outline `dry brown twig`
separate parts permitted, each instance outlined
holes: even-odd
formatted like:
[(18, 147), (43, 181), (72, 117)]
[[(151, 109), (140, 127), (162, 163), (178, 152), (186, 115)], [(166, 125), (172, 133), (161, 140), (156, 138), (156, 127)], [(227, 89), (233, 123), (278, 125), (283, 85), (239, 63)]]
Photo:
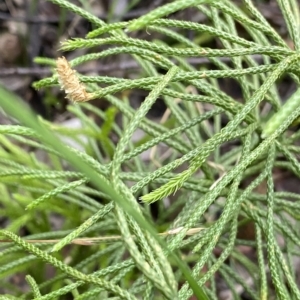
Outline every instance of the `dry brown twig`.
[[(87, 246), (95, 244), (97, 244), (105, 242), (120, 241), (122, 240), (122, 236), (118, 235), (112, 235), (114, 236), (93, 237), (95, 238), (89, 237), (78, 238), (71, 241), (70, 244), (84, 245)], [(34, 243), (54, 244), (59, 242), (61, 240), (57, 239), (41, 240), (36, 240), (26, 239), (26, 242), (36, 244)], [(180, 227), (172, 229), (171, 229), (165, 232), (159, 233), (158, 235), (162, 236), (166, 236), (178, 234), (183, 228), (184, 227)], [(186, 232), (186, 236), (190, 236), (198, 233), (204, 229), (205, 228), (199, 227), (195, 227), (197, 228), (191, 228)], [(3, 243), (8, 243), (12, 242), (11, 240), (7, 239), (0, 239), (0, 244)]]

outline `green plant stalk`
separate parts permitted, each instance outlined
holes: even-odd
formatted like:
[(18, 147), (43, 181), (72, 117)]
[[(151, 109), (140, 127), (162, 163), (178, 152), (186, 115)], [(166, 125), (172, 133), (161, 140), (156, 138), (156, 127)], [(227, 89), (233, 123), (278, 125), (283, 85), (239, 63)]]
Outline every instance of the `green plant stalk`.
[(258, 262), (260, 278), (260, 299), (263, 300), (267, 300), (268, 298), (268, 289), (267, 284), (266, 271), (263, 253), (262, 238), (261, 230), (259, 226), (256, 223), (255, 226), (255, 232), (257, 247)]
[(29, 283), (32, 288), (34, 297), (36, 298), (41, 297), (41, 294), (37, 285), (37, 284), (32, 276), (28, 275), (26, 277), (26, 281)]
[(177, 0), (162, 6), (161, 6), (153, 10), (149, 13), (133, 21), (128, 27), (128, 31), (132, 31), (141, 29), (141, 28), (145, 27), (153, 20), (166, 16), (175, 12), (189, 7), (211, 2), (213, 0)]
[(267, 198), (268, 202), (267, 225), (267, 237), (266, 235), (267, 240), (268, 258), (270, 269), (271, 277), (275, 287), (279, 299), (289, 299), (284, 293), (282, 284), (282, 280), (279, 276), (279, 272), (278, 267), (276, 263), (276, 257), (275, 253), (274, 244), (276, 243), (274, 235), (274, 211), (273, 213), (274, 205), (274, 185), (272, 177), (272, 172), (275, 156), (276, 154), (275, 149), (275, 144), (271, 145), (269, 153), (266, 164), (267, 166)]
[(296, 92), (290, 97), (277, 113), (274, 114), (263, 126), (263, 131), (261, 137), (265, 138), (271, 135), (282, 123), (296, 108), (300, 106), (300, 88), (298, 88)]

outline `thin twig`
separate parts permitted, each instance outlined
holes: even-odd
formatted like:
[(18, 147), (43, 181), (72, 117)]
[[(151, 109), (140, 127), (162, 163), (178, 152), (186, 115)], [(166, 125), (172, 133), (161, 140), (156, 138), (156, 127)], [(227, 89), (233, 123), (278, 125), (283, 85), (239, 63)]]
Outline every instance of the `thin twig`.
[[(24, 67), (6, 68), (0, 68), (0, 77), (12, 76), (16, 75), (25, 76), (47, 76), (53, 73), (51, 67), (36, 67), (28, 68)], [(118, 70), (122, 70), (135, 69), (140, 68), (139, 64), (132, 60), (133, 61), (129, 61), (112, 64), (103, 65), (99, 65), (92, 69), (90, 68), (82, 67), (77, 69), (79, 73), (83, 74), (88, 73), (106, 72), (107, 73), (113, 72)], [(186, 61), (193, 65), (212, 64), (205, 56), (200, 58), (190, 58)], [(262, 55), (253, 55), (252, 58), (259, 62), (262, 60)], [(229, 58), (223, 57), (219, 60), (225, 63), (232, 60)]]
[[(34, 16), (30, 17), (26, 16), (23, 17), (19, 16), (11, 16), (10, 14), (6, 13), (0, 12), (0, 20), (18, 22), (23, 22), (29, 24), (56, 24), (60, 22), (60, 17), (38, 17)], [(119, 19), (126, 20), (136, 18), (148, 13), (149, 11), (150, 10), (141, 9), (137, 9), (137, 10), (129, 12), (124, 15), (115, 15), (112, 17)], [(107, 15), (105, 14), (101, 14), (97, 16), (98, 18), (103, 20), (107, 20)], [(72, 15), (66, 19), (67, 22), (71, 22), (73, 20), (74, 16)]]
[[(118, 235), (115, 235), (111, 236), (107, 236), (91, 238), (91, 237), (78, 238), (71, 241), (70, 244), (74, 244), (81, 245), (89, 246), (95, 244), (106, 242), (118, 241), (122, 240), (122, 236)], [(60, 241), (59, 239), (39, 240), (27, 240), (26, 238), (26, 242), (31, 243), (39, 243), (50, 244), (54, 244)], [(183, 228), (184, 227), (179, 227), (162, 233), (159, 233), (160, 236), (166, 236), (178, 234)], [(186, 235), (190, 236), (198, 233), (205, 228), (198, 227), (196, 228), (192, 228), (187, 231)], [(1, 238), (0, 243), (11, 243), (12, 241), (8, 239), (2, 239)], [(135, 235), (131, 237), (135, 238)]]

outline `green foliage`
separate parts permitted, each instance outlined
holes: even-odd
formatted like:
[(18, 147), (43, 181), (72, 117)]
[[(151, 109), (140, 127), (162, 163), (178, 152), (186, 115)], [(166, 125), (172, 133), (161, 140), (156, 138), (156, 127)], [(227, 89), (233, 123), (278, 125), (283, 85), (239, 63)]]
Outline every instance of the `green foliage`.
[[(18, 98), (0, 87), (1, 106), (7, 114), (19, 121), (21, 125), (0, 125), (0, 174), (1, 216), (9, 220), (7, 227), (1, 231), (0, 274), (1, 286), (10, 296), (25, 299), (64, 299), (68, 294), (78, 299), (188, 299), (193, 295), (200, 299), (218, 299), (217, 280), (224, 280), (235, 299), (240, 299), (235, 286), (240, 285), (251, 299), (269, 299), (275, 295), (280, 299), (300, 299), (293, 258), (299, 255), (300, 238), (298, 230), (300, 215), (299, 194), (275, 191), (274, 169), (287, 170), (300, 177), (298, 133), (291, 133), (290, 126), (300, 115), (299, 88), (284, 105), (278, 94), (279, 79), (286, 75), (298, 85), (300, 72), (300, 16), (294, 0), (277, 0), (296, 50), (291, 49), (249, 0), (242, 0), (247, 14), (230, 1), (178, 0), (156, 9), (137, 20), (107, 24), (88, 12), (64, 0), (50, 0), (90, 21), (96, 28), (83, 39), (71, 39), (62, 43), (61, 50), (90, 49), (88, 53), (69, 61), (72, 68), (87, 62), (122, 54), (131, 56), (141, 67), (140, 78), (130, 79), (101, 76), (77, 76), (93, 100), (101, 97), (111, 105), (105, 112), (87, 103), (72, 103), (67, 109), (83, 123), (83, 129), (69, 129), (36, 117)], [(190, 6), (208, 16), (209, 25), (163, 18)], [(167, 122), (158, 123), (148, 118), (148, 113), (156, 101), (164, 101), (170, 115)], [(230, 78), (241, 88), (243, 101), (239, 101), (220, 89), (219, 79)], [(28, 291), (12, 290), (7, 277), (20, 272), (26, 275)], [(148, 95), (136, 111), (129, 104), (128, 98), (135, 89), (147, 91)], [(222, 49), (202, 48), (196, 42), (202, 34), (209, 35), (222, 45)], [(58, 85), (58, 75), (54, 68), (52, 77), (43, 79), (33, 85), (39, 89)], [(255, 228), (255, 239), (237, 238), (237, 234), (246, 222)], [(188, 57), (206, 57), (208, 62), (200, 71), (190, 64)], [(161, 37), (159, 41), (128, 37), (132, 33), (146, 32)], [(57, 135), (67, 137), (80, 143), (84, 152), (66, 145)], [(242, 244), (256, 250), (256, 260), (251, 260), (239, 249)], [(157, 149), (148, 162), (139, 155), (151, 149)], [(37, 58), (35, 62), (55, 66), (55, 61), (48, 58)], [(135, 143), (132, 138), (138, 128), (146, 134)], [(88, 116), (91, 112), (102, 120), (99, 127)], [(195, 32), (195, 40), (186, 39), (186, 29)], [(50, 264), (55, 268), (55, 275), (49, 279), (47, 269)], [(258, 193), (256, 189), (266, 182), (266, 193)], [(53, 226), (53, 219), (62, 222), (56, 232)], [(260, 54), (264, 63), (257, 63), (253, 54)], [(237, 26), (243, 27), (246, 36), (239, 36)], [(174, 42), (173, 46), (164, 44), (166, 38)], [(166, 145), (169, 149), (162, 156), (161, 149)], [(155, 218), (151, 211), (154, 204), (157, 211)], [(242, 267), (248, 278), (238, 273)], [(87, 144), (81, 141), (82, 134), (87, 138)], [(99, 51), (100, 45), (106, 45), (106, 50)], [(226, 64), (220, 57), (229, 58)], [(121, 124), (117, 120), (117, 115), (121, 116)], [(230, 148), (232, 140), (236, 146)]]

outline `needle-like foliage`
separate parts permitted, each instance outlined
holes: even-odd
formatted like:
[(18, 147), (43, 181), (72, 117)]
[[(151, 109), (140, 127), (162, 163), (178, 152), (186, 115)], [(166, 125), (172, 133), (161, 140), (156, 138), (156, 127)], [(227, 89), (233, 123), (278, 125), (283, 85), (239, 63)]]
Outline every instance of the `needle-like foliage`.
[[(19, 121), (19, 125), (0, 125), (0, 214), (8, 220), (5, 230), (0, 231), (0, 281), (8, 299), (62, 299), (71, 294), (74, 299), (189, 299), (193, 295), (198, 299), (219, 299), (223, 284), (235, 299), (241, 299), (242, 294), (250, 299), (300, 299), (295, 259), (300, 253), (299, 221), (300, 217), (300, 195), (287, 191), (276, 191), (276, 174), (287, 172), (300, 180), (299, 132), (290, 130), (300, 115), (300, 17), (298, 4), (293, 0), (277, 0), (293, 45), (292, 50), (250, 0), (243, 0), (243, 10), (228, 0), (177, 0), (158, 8), (136, 20), (107, 24), (90, 13), (65, 0), (50, 1), (88, 20), (96, 28), (84, 38), (69, 39), (62, 43), (61, 50), (90, 49), (72, 60), (37, 58), (37, 62), (53, 66), (53, 76), (36, 82), (33, 86), (39, 90), (58, 85), (71, 101), (68, 110), (83, 123), (82, 129), (72, 129), (37, 118), (18, 98), (0, 87), (0, 105), (7, 114)], [(91, 61), (96, 61), (115, 56), (131, 57), (141, 68), (133, 77), (85, 76), (76, 72), (75, 67)], [(206, 24), (175, 19), (168, 16), (188, 8), (203, 14), (207, 20)], [(279, 97), (278, 88), (282, 77), (292, 80), (298, 88), (286, 102)], [(167, 109), (159, 123), (149, 117), (149, 111), (158, 101), (163, 101)], [(20, 272), (26, 275), (27, 291), (12, 286), (6, 278)], [(135, 110), (129, 100), (136, 90), (142, 90), (146, 95), (141, 105)], [(241, 99), (236, 99), (220, 85), (225, 79), (241, 91)], [(199, 39), (203, 34), (219, 45), (218, 49), (202, 47)], [(91, 105), (92, 101), (99, 98), (111, 105), (106, 111)], [(78, 142), (83, 151), (62, 142), (62, 136)], [(191, 63), (191, 58), (207, 58), (200, 70)], [(243, 230), (246, 224), (254, 232), (251, 239)], [(49, 264), (55, 269), (53, 278), (47, 277)], [(102, 120), (98, 126), (90, 117), (91, 113)], [(58, 219), (62, 224), (55, 230), (52, 221)], [(187, 31), (194, 33), (194, 39), (187, 39)], [(242, 246), (252, 250), (250, 259)], [(143, 132), (143, 137), (133, 138), (139, 130)], [(42, 152), (47, 159), (40, 159)]]

